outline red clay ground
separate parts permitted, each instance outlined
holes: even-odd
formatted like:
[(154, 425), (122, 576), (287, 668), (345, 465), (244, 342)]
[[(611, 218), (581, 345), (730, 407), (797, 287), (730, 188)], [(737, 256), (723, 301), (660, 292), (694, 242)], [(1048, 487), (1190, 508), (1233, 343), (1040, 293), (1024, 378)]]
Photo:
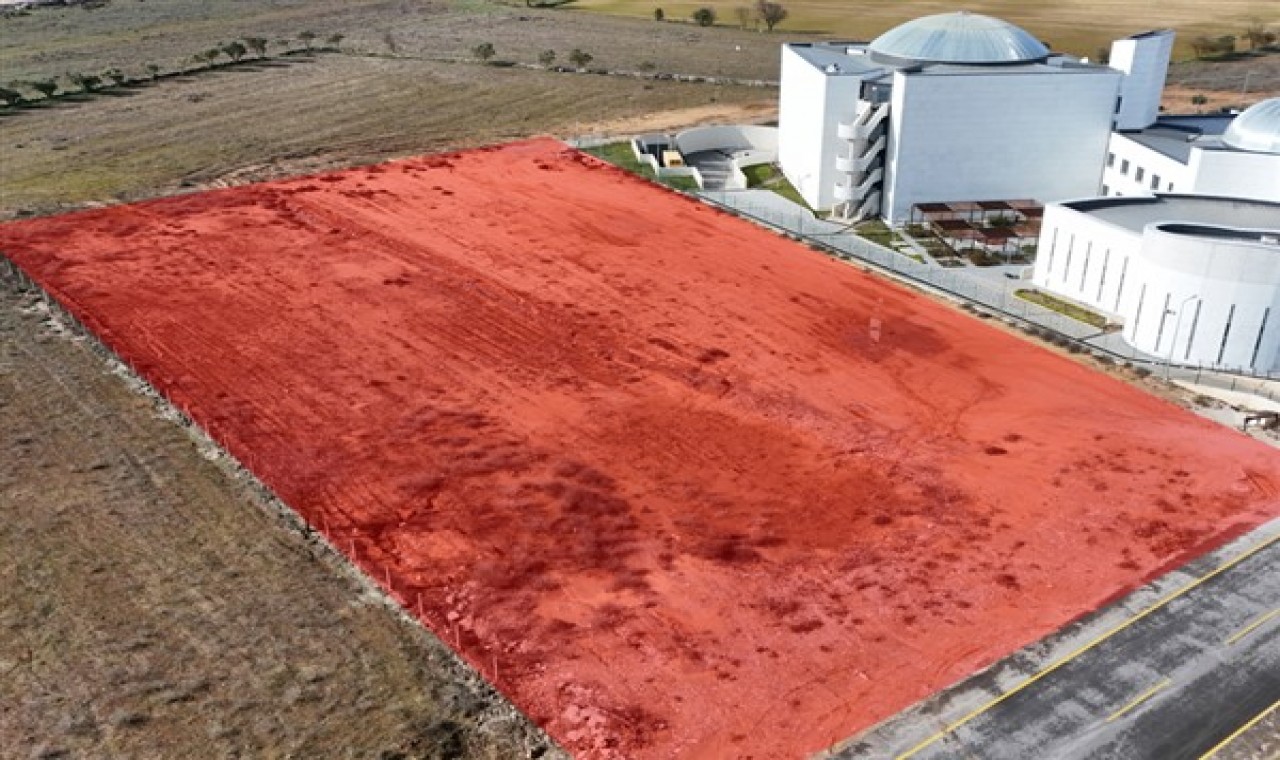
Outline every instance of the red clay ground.
[(1280, 467), (1272, 450), (938, 304), (544, 140), (1, 226), (0, 246), (283, 497), (393, 590), (527, 712), (580, 757), (796, 757), (856, 732), (1279, 510)]

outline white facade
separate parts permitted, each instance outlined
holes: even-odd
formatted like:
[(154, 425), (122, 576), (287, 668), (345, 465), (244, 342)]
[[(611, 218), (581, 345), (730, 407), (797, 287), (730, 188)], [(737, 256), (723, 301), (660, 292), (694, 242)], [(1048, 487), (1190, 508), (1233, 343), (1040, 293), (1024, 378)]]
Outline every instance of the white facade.
[(1122, 130), (1143, 129), (1157, 120), (1175, 35), (1171, 30), (1160, 30), (1135, 35), (1112, 43), (1108, 65), (1124, 74), (1120, 95), (1120, 102), (1115, 121), (1116, 128)]
[[(835, 192), (837, 177), (835, 158), (844, 143), (837, 135), (837, 125), (851, 121), (857, 110), (862, 79), (851, 72), (828, 71), (821, 65), (815, 65), (811, 56), (803, 55), (800, 46), (784, 45), (782, 49), (781, 80), (785, 84), (780, 91), (778, 138), (778, 162), (791, 183), (813, 209), (829, 209), (836, 203)], [(844, 52), (829, 53), (832, 66), (845, 57)]]
[(1280, 154), (1237, 150), (1223, 143), (1221, 137), (1223, 127), (1230, 123), (1230, 117), (1214, 116), (1210, 117), (1171, 117), (1162, 119), (1150, 128), (1136, 133), (1115, 133), (1111, 136), (1099, 194), (1109, 196), (1125, 196), (1161, 193), (1192, 193), (1280, 201)]
[(1173, 362), (1266, 372), (1280, 371), (1280, 203), (1200, 196), (1151, 196), (1084, 200), (1047, 206), (1032, 280), (1037, 286), (1110, 315), (1124, 324), (1124, 339), (1140, 351)]
[(1102, 183), (1103, 161), (1113, 126), (1143, 128), (1156, 119), (1174, 33), (1154, 31), (1117, 41), (1112, 49), (1113, 66), (1098, 66), (1052, 52), (1026, 31), (995, 18), (962, 12), (918, 18), (888, 31), (870, 43), (796, 43), (782, 46), (778, 160), (785, 175), (812, 207), (854, 220), (878, 215), (895, 224), (907, 220), (914, 204), (955, 201), (1030, 199), (1046, 202), (1094, 195)]
[(1043, 64), (970, 70), (939, 68), (893, 74), (893, 90), (882, 215), (892, 223), (907, 220), (914, 204), (928, 202), (1011, 199), (1061, 200), (1095, 194), (1100, 181), (1120, 76), (1107, 68), (1074, 66), (1060, 68)]

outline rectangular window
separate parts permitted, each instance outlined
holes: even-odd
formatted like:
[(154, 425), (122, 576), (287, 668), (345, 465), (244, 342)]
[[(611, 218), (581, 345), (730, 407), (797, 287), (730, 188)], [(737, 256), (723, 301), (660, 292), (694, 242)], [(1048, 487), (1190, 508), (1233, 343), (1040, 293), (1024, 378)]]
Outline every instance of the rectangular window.
[(1142, 167), (1137, 167), (1135, 170), (1135, 182), (1142, 182), (1144, 178), (1145, 174), (1145, 169)]
[(1074, 245), (1074, 235), (1073, 233), (1069, 239), (1068, 248), (1066, 254), (1066, 258), (1062, 275), (1062, 282), (1065, 284), (1068, 279)]
[(1198, 326), (1198, 322), (1204, 300), (1197, 300), (1196, 305), (1196, 309), (1193, 316), (1190, 332), (1188, 336), (1188, 340), (1186, 350), (1184, 354), (1184, 361), (1189, 360), (1189, 358)]
[(1126, 176), (1128, 175), (1130, 163), (1128, 159), (1123, 159), (1121, 163), (1121, 174)]
[[(1163, 308), (1155, 342), (1155, 351), (1160, 354), (1160, 345), (1168, 317), (1174, 313), (1169, 308), (1171, 294), (1167, 293)], [(1172, 345), (1169, 350), (1172, 351)]]
[(1170, 182), (1167, 187), (1167, 192), (1173, 192), (1174, 190), (1174, 183)]
[(1058, 228), (1054, 227), (1049, 252), (1048, 265), (1047, 263), (1045, 282), (1047, 283), (1049, 276), (1051, 276), (1053, 267), (1054, 255), (1056, 251), (1056, 245), (1058, 233)]
[(1110, 189), (1107, 184), (1103, 184), (1101, 188), (1101, 195), (1105, 197), (1110, 194)]
[(1112, 152), (1108, 152), (1106, 166), (1110, 168), (1114, 166), (1115, 160), (1115, 154)]
[(1145, 295), (1147, 284), (1143, 283), (1140, 293), (1139, 299), (1135, 313), (1134, 324), (1134, 335), (1136, 336), (1142, 313), (1142, 309), (1145, 299)]
[(1259, 351), (1262, 344), (1264, 335), (1269, 317), (1270, 311), (1270, 306), (1264, 310), (1262, 320), (1252, 353), (1250, 363), (1250, 369), (1256, 365)]
[(1083, 293), (1085, 286), (1091, 257), (1092, 241), (1090, 241), (1087, 247), (1083, 264), (1079, 289)]
[(1114, 311), (1118, 312), (1124, 285), (1125, 283), (1125, 277), (1127, 270), (1128, 258), (1126, 257), (1123, 261), (1119, 279), (1115, 303)]
[(1100, 305), (1102, 301), (1104, 287), (1108, 270), (1110, 253), (1110, 249), (1107, 249), (1104, 254), (1104, 259), (1101, 272), (1096, 300)]
[(1153, 191), (1158, 190), (1161, 183), (1161, 179), (1159, 175), (1154, 175), (1153, 173), (1150, 186)]
[(1235, 310), (1234, 303), (1229, 310), (1220, 345), (1220, 349), (1215, 363), (1220, 365), (1222, 363), (1227, 345)]

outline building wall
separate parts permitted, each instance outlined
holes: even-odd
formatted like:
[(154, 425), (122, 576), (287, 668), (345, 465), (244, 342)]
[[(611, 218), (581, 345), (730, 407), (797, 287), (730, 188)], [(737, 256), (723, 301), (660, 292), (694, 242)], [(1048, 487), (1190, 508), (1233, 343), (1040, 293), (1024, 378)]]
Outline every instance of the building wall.
[(1227, 150), (1205, 150), (1195, 149), (1191, 155), (1190, 168), (1194, 176), (1193, 192), (1209, 195), (1226, 195), (1237, 197), (1280, 202), (1280, 155)]
[(850, 120), (855, 116), (862, 78), (849, 74), (828, 74), (805, 60), (788, 46), (783, 45), (780, 87), (778, 141), (778, 160), (784, 174), (811, 207), (825, 210), (835, 205), (834, 188), (838, 175), (835, 168), (835, 158), (845, 143), (837, 135), (837, 123)]
[(1147, 290), (1144, 306), (1125, 321), (1124, 340), (1141, 350), (1162, 358), (1172, 356), (1172, 361), (1269, 371), (1277, 368), (1277, 352), (1280, 347), (1280, 246), (1169, 233), (1152, 224), (1143, 233), (1136, 264)]
[(1115, 118), (1115, 127), (1122, 130), (1143, 129), (1154, 123), (1158, 117), (1170, 57), (1174, 40), (1174, 33), (1168, 29), (1114, 41), (1110, 51), (1109, 65), (1125, 74), (1121, 87), (1121, 104)]
[(1139, 279), (1131, 276), (1129, 259), (1136, 252), (1140, 242), (1136, 234), (1061, 205), (1053, 204), (1046, 207), (1032, 279), (1036, 286), (1081, 303), (1119, 320), (1126, 295), (1130, 305), (1138, 300), (1134, 285)]
[(884, 214), (893, 223), (905, 222), (914, 203), (938, 201), (1031, 198), (1046, 202), (1097, 194), (1121, 75), (1112, 69), (1098, 69), (1087, 72), (1014, 72), (994, 70), (959, 74), (895, 73)]
[(1113, 133), (1110, 139), (1101, 184), (1096, 193), (1105, 196), (1120, 196), (1151, 195), (1155, 193), (1176, 193), (1193, 192), (1195, 171), (1191, 166), (1147, 147), (1120, 133)]
[(822, 208), (819, 190), (824, 161), (823, 150), (823, 135), (827, 118), (826, 83), (827, 76), (804, 59), (787, 45), (782, 45), (778, 128), (779, 162), (784, 174), (804, 199), (814, 208)]
[(1261, 200), (1280, 201), (1280, 155), (1230, 150), (1192, 147), (1186, 164), (1149, 148), (1121, 133), (1114, 133), (1111, 138), (1101, 184), (1097, 194), (1109, 196), (1150, 195), (1154, 193), (1191, 193)]
[(1093, 308), (1123, 322), (1125, 341), (1144, 353), (1178, 363), (1210, 365), (1265, 372), (1280, 369), (1280, 245), (1172, 233), (1153, 222), (1140, 233), (1111, 224), (1065, 206), (1051, 205), (1046, 210), (1032, 282), (1038, 287)]

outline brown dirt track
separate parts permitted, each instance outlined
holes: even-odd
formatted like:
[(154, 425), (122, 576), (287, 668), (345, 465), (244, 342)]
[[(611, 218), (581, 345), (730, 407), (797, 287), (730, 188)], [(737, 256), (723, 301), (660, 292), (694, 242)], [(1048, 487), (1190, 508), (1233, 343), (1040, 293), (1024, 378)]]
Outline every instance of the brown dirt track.
[(425, 621), (570, 748), (587, 757), (783, 757), (814, 750), (888, 715), (1234, 533), (1280, 512), (1276, 455), (1260, 445), (932, 302), (545, 142), (8, 225), (0, 229), (0, 248), (23, 264), (284, 498), (414, 608), (420, 595)]

